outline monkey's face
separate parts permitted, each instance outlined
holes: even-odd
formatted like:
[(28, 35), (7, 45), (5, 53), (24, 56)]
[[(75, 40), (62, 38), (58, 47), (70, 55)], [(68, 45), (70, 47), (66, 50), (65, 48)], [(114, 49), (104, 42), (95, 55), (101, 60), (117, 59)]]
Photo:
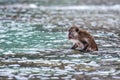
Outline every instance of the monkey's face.
[(78, 35), (79, 29), (78, 27), (72, 27), (67, 31), (69, 31), (68, 36), (69, 39), (78, 39)]

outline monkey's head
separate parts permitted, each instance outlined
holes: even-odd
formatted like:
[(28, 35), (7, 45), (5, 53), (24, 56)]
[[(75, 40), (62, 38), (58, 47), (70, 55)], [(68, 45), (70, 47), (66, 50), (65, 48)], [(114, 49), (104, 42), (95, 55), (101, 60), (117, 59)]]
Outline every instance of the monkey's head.
[(68, 32), (68, 38), (71, 39), (78, 39), (79, 28), (77, 26), (73, 26), (68, 30), (69, 34)]

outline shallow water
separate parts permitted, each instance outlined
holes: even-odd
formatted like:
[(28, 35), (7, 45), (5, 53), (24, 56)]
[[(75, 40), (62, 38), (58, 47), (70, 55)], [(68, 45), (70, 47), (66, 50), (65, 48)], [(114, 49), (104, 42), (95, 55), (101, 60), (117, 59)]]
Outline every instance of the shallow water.
[[(2, 80), (6, 79), (7, 80), (34, 80), (38, 79), (45, 80), (70, 80), (68, 79), (78, 80), (82, 79), (89, 80), (89, 79), (94, 80), (119, 80), (120, 78), (120, 67), (119, 69), (120, 63), (120, 27), (120, 11), (116, 9), (120, 6), (119, 5), (115, 6), (107, 7), (109, 6), (90, 6), (58, 7), (50, 6), (52, 7), (44, 7), (33, 5), (23, 5), (19, 4), (19, 5), (0, 6), (0, 79)], [(88, 31), (94, 36), (99, 48), (99, 51), (84, 53), (77, 50), (72, 50), (69, 48), (73, 45), (72, 44), (67, 38), (67, 31), (71, 24), (76, 24), (82, 28)]]

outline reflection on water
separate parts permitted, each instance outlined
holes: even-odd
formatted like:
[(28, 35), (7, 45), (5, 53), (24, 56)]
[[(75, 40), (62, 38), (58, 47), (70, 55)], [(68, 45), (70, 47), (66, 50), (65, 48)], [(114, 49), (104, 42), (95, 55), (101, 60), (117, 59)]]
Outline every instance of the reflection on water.
[[(71, 79), (76, 80), (83, 80), (83, 79), (87, 80), (91, 79), (92, 80), (119, 80), (120, 78), (120, 70), (119, 66), (120, 60), (120, 33), (119, 25), (120, 17), (118, 17), (120, 12), (120, 11), (116, 9), (120, 6), (119, 5), (115, 6), (85, 6), (53, 7), (43, 7), (35, 5), (9, 5), (5, 6), (0, 6), (0, 79), (3, 80), (7, 79), (12, 80), (16, 80), (20, 79), (25, 80), (31, 79), (30, 80), (42, 79), (40, 80), (67, 80)], [(68, 41), (67, 36), (67, 31), (71, 24), (76, 24), (82, 28), (88, 31), (94, 36), (99, 48), (99, 51), (84, 53), (81, 52), (77, 50), (72, 50), (69, 48), (73, 45)]]

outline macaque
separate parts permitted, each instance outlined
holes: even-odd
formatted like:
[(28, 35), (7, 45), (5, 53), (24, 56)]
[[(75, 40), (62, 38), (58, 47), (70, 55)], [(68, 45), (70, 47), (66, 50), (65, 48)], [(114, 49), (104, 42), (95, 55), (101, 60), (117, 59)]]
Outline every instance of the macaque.
[(88, 31), (82, 30), (78, 27), (76, 26), (72, 26), (69, 30), (68, 36), (69, 40), (71, 40), (74, 44), (72, 48), (70, 49), (76, 49), (78, 47), (82, 49), (79, 51), (88, 51), (86, 52), (93, 51), (98, 51), (98, 48), (96, 43), (93, 37), (94, 36), (89, 35), (91, 34), (87, 32)]

